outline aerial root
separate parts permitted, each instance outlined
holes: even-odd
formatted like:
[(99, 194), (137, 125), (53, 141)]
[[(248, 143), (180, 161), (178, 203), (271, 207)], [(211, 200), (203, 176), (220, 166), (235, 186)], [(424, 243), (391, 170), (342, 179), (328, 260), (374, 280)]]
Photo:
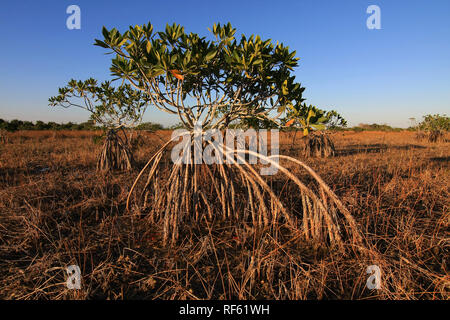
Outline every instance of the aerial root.
[(428, 133), (428, 138), (427, 136), (428, 141), (434, 143), (439, 141), (443, 141), (444, 139), (444, 133), (440, 130), (433, 130), (429, 132)]
[(333, 142), (327, 134), (320, 133), (318, 134), (311, 134), (306, 136), (306, 140), (304, 148), (304, 155), (307, 157), (322, 157), (326, 158), (334, 156), (336, 152), (335, 147)]
[[(175, 243), (179, 236), (179, 228), (187, 223), (197, 223), (204, 219), (211, 221), (215, 219), (242, 221), (257, 229), (267, 229), (278, 232), (280, 226), (299, 231), (309, 240), (341, 246), (348, 240), (356, 246), (362, 246), (362, 237), (352, 216), (335, 194), (311, 168), (297, 159), (281, 155), (266, 156), (252, 151), (231, 149), (222, 144), (217, 146), (208, 141), (214, 148), (217, 156), (221, 159), (227, 159), (226, 163), (212, 164), (174, 163), (169, 171), (169, 177), (162, 182), (160, 178), (161, 170), (161, 160), (172, 139), (163, 146), (149, 161), (139, 174), (130, 190), (127, 201), (127, 208), (129, 208), (131, 196), (145, 171), (149, 172), (146, 182), (136, 200), (138, 206), (149, 210), (148, 219), (163, 226), (163, 243)], [(253, 155), (275, 168), (296, 185), (299, 191), (301, 208), (295, 209), (295, 213), (287, 210), (280, 199), (257, 171), (245, 158), (245, 154)], [(276, 160), (284, 160), (292, 162), (305, 169), (315, 182), (314, 190), (309, 187)]]
[(416, 132), (415, 138), (420, 141), (425, 140), (426, 140), (431, 143), (433, 143), (441, 141), (445, 141), (445, 136), (444, 132), (440, 130), (437, 130), (425, 131), (420, 130)]
[(10, 142), (8, 132), (6, 130), (0, 129), (0, 143), (3, 144), (8, 144)]
[(127, 143), (122, 140), (115, 130), (109, 130), (107, 133), (106, 138), (97, 162), (97, 170), (102, 171), (120, 170), (123, 171), (131, 170), (134, 162), (132, 154)]

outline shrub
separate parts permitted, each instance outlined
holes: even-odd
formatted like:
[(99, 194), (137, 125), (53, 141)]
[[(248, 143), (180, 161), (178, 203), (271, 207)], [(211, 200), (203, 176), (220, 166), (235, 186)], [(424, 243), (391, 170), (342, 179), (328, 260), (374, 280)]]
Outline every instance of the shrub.
[[(133, 128), (142, 122), (142, 118), (150, 99), (146, 94), (132, 89), (131, 85), (127, 84), (122, 85), (116, 88), (112, 86), (111, 82), (106, 81), (98, 85), (95, 79), (90, 78), (85, 81), (77, 81), (72, 79), (67, 86), (59, 89), (59, 95), (49, 98), (49, 106), (76, 107), (81, 108), (87, 111), (91, 114), (91, 120), (86, 123), (86, 127), (91, 127), (97, 124), (101, 124), (107, 131), (103, 148), (98, 158), (97, 169), (102, 171), (119, 170), (128, 170), (132, 168), (133, 160), (129, 142), (124, 128)], [(123, 134), (123, 138), (117, 134), (120, 129)], [(49, 123), (53, 129), (55, 124)]]

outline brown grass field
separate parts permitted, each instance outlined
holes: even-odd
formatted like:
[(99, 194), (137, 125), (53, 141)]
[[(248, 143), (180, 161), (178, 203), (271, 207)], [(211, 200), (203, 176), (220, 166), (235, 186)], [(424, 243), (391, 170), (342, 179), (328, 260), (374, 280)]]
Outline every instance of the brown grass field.
[[(338, 132), (332, 134), (338, 154), (330, 159), (302, 158), (300, 134), (295, 149), (290, 149), (291, 133), (282, 133), (280, 153), (302, 159), (315, 170), (339, 197), (354, 217), (364, 238), (367, 254), (359, 255), (353, 251), (309, 241), (296, 234), (284, 234), (274, 237), (268, 232), (257, 232), (240, 221), (203, 221), (197, 224), (183, 226), (179, 242), (174, 246), (161, 246), (161, 227), (150, 223), (143, 212), (125, 209), (126, 199), (133, 181), (150, 156), (170, 137), (170, 131), (143, 133), (134, 153), (139, 167), (133, 171), (104, 174), (96, 172), (96, 157), (101, 148), (94, 138), (100, 132), (58, 131), (24, 131), (9, 134), (9, 142), (0, 144), (0, 299), (449, 299), (450, 282), (449, 269), (450, 228), (449, 183), (450, 142), (429, 143), (415, 140), (413, 132)], [(301, 200), (280, 174), (266, 179), (289, 210), (300, 213)], [(80, 290), (69, 290), (66, 286), (66, 267), (73, 264), (81, 266), (82, 286)], [(368, 265), (378, 265), (381, 270), (381, 290), (371, 290), (366, 287)], [(291, 172), (308, 183), (308, 177), (295, 166), (286, 164)]]

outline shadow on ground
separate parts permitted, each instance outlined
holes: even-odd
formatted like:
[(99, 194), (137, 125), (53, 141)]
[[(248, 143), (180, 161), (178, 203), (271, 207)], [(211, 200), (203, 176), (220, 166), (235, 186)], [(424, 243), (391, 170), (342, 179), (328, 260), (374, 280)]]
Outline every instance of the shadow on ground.
[(441, 163), (446, 163), (450, 162), (450, 157), (434, 157), (429, 159), (431, 160), (430, 161)]
[(349, 145), (342, 149), (336, 149), (336, 156), (345, 155), (351, 155), (361, 153), (378, 153), (386, 151), (388, 149), (400, 150), (421, 149), (425, 149), (426, 147), (418, 145), (393, 146), (389, 146), (385, 144), (371, 144), (367, 145)]

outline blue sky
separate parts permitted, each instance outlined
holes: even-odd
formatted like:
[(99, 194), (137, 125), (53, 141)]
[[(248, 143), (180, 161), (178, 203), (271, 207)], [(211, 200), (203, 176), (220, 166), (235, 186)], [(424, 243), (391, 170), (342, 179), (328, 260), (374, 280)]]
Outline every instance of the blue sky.
[[(100, 80), (109, 79), (110, 55), (105, 55), (105, 50), (92, 44), (95, 38), (101, 38), (102, 25), (124, 31), (130, 25), (142, 24), (151, 21), (157, 31), (164, 28), (165, 24), (175, 22), (185, 26), (186, 31), (207, 35), (209, 27), (215, 22), (231, 22), (239, 34), (256, 34), (282, 42), (297, 51), (300, 65), (295, 72), (298, 79), (306, 89), (304, 95), (309, 103), (325, 109), (335, 108), (353, 125), (360, 123), (383, 123), (403, 127), (409, 126), (409, 117), (419, 118), (428, 113), (450, 113), (450, 0), (417, 1), (395, 0), (386, 1), (374, 0), (369, 1), (357, 0), (335, 1), (330, 0), (254, 1), (233, 0), (220, 2), (210, 1), (116, 1), (92, 0), (16, 1), (4, 0), (0, 7), (0, 37), (1, 41), (0, 60), (0, 118), (65, 122), (79, 122), (87, 120), (89, 115), (81, 110), (50, 108), (47, 104), (47, 98), (57, 93), (57, 88), (63, 86), (72, 78), (83, 79), (94, 77)], [(374, 4), (381, 8), (381, 30), (370, 30), (366, 28), (367, 7)], [(81, 8), (81, 30), (66, 29), (67, 7), (74, 4)], [(145, 120), (171, 125), (177, 122), (178, 118), (153, 110), (148, 110)]]

